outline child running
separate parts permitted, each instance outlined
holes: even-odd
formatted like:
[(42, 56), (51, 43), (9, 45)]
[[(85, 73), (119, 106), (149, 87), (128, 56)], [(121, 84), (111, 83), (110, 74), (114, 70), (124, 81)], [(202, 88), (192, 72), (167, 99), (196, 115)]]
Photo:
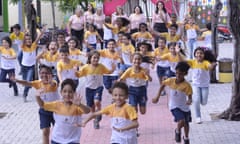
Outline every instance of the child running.
[(60, 83), (64, 80), (68, 78), (69, 80), (69, 78), (74, 80), (77, 86), (78, 86), (79, 80), (78, 82), (78, 78), (75, 75), (75, 73), (82, 64), (82, 62), (75, 60), (70, 59), (69, 57), (70, 51), (69, 53), (69, 48), (67, 46), (63, 46), (59, 51), (60, 55), (60, 61), (58, 61), (57, 66), (57, 72), (58, 78), (60, 82)]
[(192, 90), (191, 86), (184, 78), (184, 76), (188, 74), (187, 73), (190, 67), (186, 62), (179, 62), (176, 67), (176, 77), (165, 79), (162, 83), (156, 97), (152, 99), (152, 103), (157, 103), (159, 100), (161, 93), (164, 89), (165, 86), (168, 86), (170, 90), (169, 107), (174, 117), (174, 121), (177, 122), (177, 127), (175, 130), (175, 139), (177, 143), (181, 142), (181, 129), (184, 128), (184, 132), (185, 134), (183, 138), (184, 140), (184, 144), (189, 144), (189, 122), (191, 122), (191, 112), (189, 106), (192, 102)]
[[(161, 61), (157, 61), (157, 74), (159, 81), (160, 85), (161, 85), (163, 80), (167, 77), (168, 77), (169, 68), (169, 64), (167, 60), (159, 60)], [(153, 54), (156, 59), (160, 59), (163, 55), (168, 53), (169, 51), (166, 45), (166, 38), (162, 37), (159, 37), (158, 42), (158, 47), (154, 50)], [(165, 92), (164, 90), (163, 95)]]
[(58, 45), (56, 41), (51, 41), (48, 46), (47, 48), (48, 48), (47, 50), (43, 50), (37, 57), (37, 61), (41, 64), (45, 65), (52, 68), (53, 77), (58, 83), (59, 81), (57, 77), (57, 62), (59, 61), (60, 57), (58, 51)]
[(121, 81), (126, 80), (129, 87), (129, 93), (128, 91), (129, 97), (129, 102), (131, 106), (135, 107), (136, 111), (138, 111), (138, 107), (139, 107), (141, 115), (146, 113), (147, 94), (147, 89), (146, 87), (147, 81), (152, 81), (152, 79), (148, 72), (143, 68), (140, 66), (142, 62), (142, 55), (139, 53), (134, 53), (133, 58), (133, 65), (124, 72), (118, 80), (119, 81)]
[(111, 121), (112, 134), (110, 143), (113, 144), (137, 144), (137, 136), (136, 129), (138, 126), (138, 119), (137, 114), (134, 108), (127, 104), (126, 101), (128, 97), (128, 87), (125, 83), (119, 82), (117, 82), (113, 85), (112, 90), (112, 97), (114, 101), (114, 103), (104, 108), (100, 111), (94, 113), (86, 119), (84, 121), (80, 126), (85, 126), (87, 123), (89, 121), (97, 116), (104, 114), (110, 116), (112, 120)]
[[(42, 93), (39, 95), (40, 99), (44, 102), (50, 102), (54, 101), (59, 100), (58, 87), (58, 85), (56, 81), (52, 79), (52, 68), (45, 65), (41, 65), (40, 64), (39, 69), (40, 80), (28, 81), (21, 80), (15, 79), (11, 79), (14, 81), (23, 85), (33, 87), (38, 90), (41, 90)], [(49, 111), (45, 110), (41, 107), (40, 106), (39, 113), (40, 125), (40, 129), (42, 129), (43, 140), (43, 144), (49, 144), (50, 128), (52, 124), (53, 126), (55, 122), (53, 117), (53, 113)]]
[[(86, 86), (85, 91), (87, 103), (87, 107), (88, 105), (91, 109), (91, 112), (96, 112), (101, 110), (101, 104), (103, 89), (103, 74), (107, 74), (112, 73), (115, 69), (116, 65), (112, 65), (112, 69), (110, 70), (109, 70), (103, 65), (99, 63), (100, 55), (100, 53), (96, 51), (91, 51), (89, 54), (87, 64), (83, 66), (80, 70), (81, 71), (76, 72), (76, 76), (78, 77), (82, 77), (85, 76), (86, 78), (85, 82)], [(94, 121), (94, 127), (95, 129), (99, 129), (100, 128), (99, 123), (101, 119), (101, 116), (98, 116)]]
[(87, 47), (87, 53), (91, 51), (92, 50), (96, 50), (97, 43), (97, 39), (98, 39), (102, 42), (103, 42), (102, 38), (97, 31), (96, 27), (92, 24), (88, 24), (88, 30), (85, 32), (84, 37), (85, 42)]
[(81, 115), (85, 113), (86, 114), (90, 112), (90, 108), (84, 105), (79, 102), (79, 98), (74, 98), (75, 93), (76, 95), (76, 87), (77, 87), (73, 79), (66, 79), (62, 81), (60, 91), (62, 98), (61, 100), (49, 102), (45, 102), (41, 99), (41, 95), (42, 97), (44, 91), (41, 89), (37, 92), (36, 97), (37, 102), (42, 109), (53, 112), (53, 114), (55, 122), (51, 135), (51, 144), (58, 144), (62, 143), (69, 144), (79, 144), (81, 135), (81, 127), (78, 127), (74, 126), (78, 123), (81, 123), (82, 118)]
[(123, 34), (122, 39), (122, 44), (120, 45), (121, 49), (121, 54), (123, 61), (124, 64), (121, 64), (120, 68), (122, 73), (127, 69), (130, 67), (131, 67), (132, 63), (131, 60), (132, 62), (132, 55), (133, 55), (135, 51), (135, 47), (131, 44), (131, 36), (128, 34)]
[[(9, 88), (13, 87), (14, 92), (14, 96), (18, 96), (18, 89), (16, 83), (11, 81), (9, 78), (13, 76), (15, 76), (16, 56), (16, 54), (14, 50), (11, 46), (12, 46), (12, 42), (10, 38), (8, 37), (3, 37), (2, 40), (2, 46), (0, 46), (1, 60), (1, 67), (0, 78), (0, 82), (8, 82), (9, 84)], [(7, 77), (8, 74), (8, 79)]]
[[(194, 53), (195, 59), (193, 60), (188, 60), (187, 62), (190, 66), (192, 70), (192, 80), (193, 96), (193, 100), (194, 108), (196, 119), (196, 123), (198, 124), (202, 123), (201, 117), (200, 104), (202, 105), (206, 105), (208, 100), (208, 96), (210, 79), (210, 75), (209, 71), (215, 68), (216, 64), (216, 62), (208, 61), (209, 60), (202, 47), (199, 47), (195, 49)], [(214, 57), (213, 54), (212, 57)]]
[[(44, 32), (44, 30), (41, 31), (41, 32), (35, 40), (34, 43), (30, 34), (25, 34), (22, 47), (22, 51), (23, 55), (21, 63), (22, 67), (22, 79), (28, 81), (32, 81), (35, 70), (36, 59), (37, 55), (36, 56), (37, 52), (36, 50), (38, 47), (38, 42), (43, 34)], [(25, 88), (24, 86), (23, 98), (24, 102), (27, 102), (27, 98), (30, 87), (26, 86)]]
[[(113, 64), (117, 66), (120, 63), (122, 63), (122, 60), (119, 54), (116, 50), (116, 41), (114, 39), (110, 39), (107, 44), (107, 49), (101, 50), (99, 51), (101, 59), (102, 59), (101, 62), (107, 69), (111, 69)], [(111, 89), (110, 89), (115, 81), (118, 79), (119, 74), (119, 70), (116, 66), (116, 68), (112, 73), (108, 74), (104, 74), (103, 81), (105, 88), (110, 92)]]

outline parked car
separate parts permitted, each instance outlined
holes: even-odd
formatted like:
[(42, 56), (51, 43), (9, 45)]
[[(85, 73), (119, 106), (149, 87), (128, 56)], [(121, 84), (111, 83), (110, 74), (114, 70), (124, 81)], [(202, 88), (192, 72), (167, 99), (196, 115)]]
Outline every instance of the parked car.
[(232, 39), (232, 35), (228, 27), (229, 26), (223, 25), (219, 25), (217, 26), (218, 34), (218, 42), (221, 42), (219, 43), (226, 41), (230, 41), (231, 43)]

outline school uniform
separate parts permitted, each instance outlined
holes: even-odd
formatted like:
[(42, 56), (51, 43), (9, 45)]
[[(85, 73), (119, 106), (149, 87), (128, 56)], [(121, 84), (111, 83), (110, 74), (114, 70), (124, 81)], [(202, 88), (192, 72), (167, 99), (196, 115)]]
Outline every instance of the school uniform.
[(79, 77), (84, 77), (86, 78), (85, 83), (85, 91), (87, 103), (87, 106), (91, 107), (94, 105), (94, 101), (95, 99), (100, 101), (102, 100), (103, 84), (103, 74), (105, 74), (110, 73), (110, 69), (109, 71), (103, 64), (98, 64), (97, 67), (92, 68), (91, 64), (86, 64), (79, 70), (81, 71), (76, 72), (76, 76)]
[(137, 133), (135, 127), (134, 129), (126, 130), (128, 131), (119, 132), (113, 129), (113, 127), (118, 128), (122, 128), (127, 126), (131, 124), (133, 120), (137, 120), (138, 117), (137, 116), (136, 110), (131, 106), (127, 104), (124, 104), (121, 108), (117, 108), (115, 103), (110, 105), (104, 108), (100, 111), (102, 114), (109, 115), (111, 118), (111, 122), (112, 132), (111, 139), (110, 143), (129, 144), (137, 144)]
[(146, 84), (147, 86), (148, 77), (145, 73), (145, 71), (142, 67), (139, 72), (135, 72), (133, 68), (134, 67), (130, 67), (121, 75), (120, 79), (125, 80), (129, 87), (129, 104), (133, 106), (137, 106), (138, 105), (142, 106), (146, 106), (147, 98), (147, 91)]

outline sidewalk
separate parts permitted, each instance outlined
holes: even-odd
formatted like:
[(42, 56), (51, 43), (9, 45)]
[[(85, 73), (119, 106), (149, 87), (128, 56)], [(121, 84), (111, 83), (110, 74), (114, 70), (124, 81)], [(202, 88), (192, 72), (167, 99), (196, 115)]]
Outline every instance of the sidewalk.
[[(28, 97), (29, 103), (23, 103), (22, 94), (23, 89), (20, 84), (19, 87), (20, 96), (16, 97), (13, 96), (13, 90), (8, 88), (8, 84), (0, 83), (0, 113), (7, 113), (5, 117), (0, 119), (0, 144), (41, 144), (42, 135), (39, 126), (38, 109), (38, 105), (36, 104), (34, 94), (35, 90), (31, 89)], [(208, 104), (203, 108), (202, 106), (203, 124), (194, 124), (194, 115), (192, 113), (193, 121), (190, 125), (190, 140), (191, 144), (239, 144), (239, 135), (240, 124), (239, 122), (235, 122), (223, 120), (218, 120), (212, 119), (211, 115), (222, 112), (229, 106), (231, 98), (231, 86), (230, 82), (225, 84), (211, 84), (210, 87)], [(149, 101), (148, 102), (146, 115), (139, 115), (139, 123), (140, 125), (139, 130), (140, 136), (138, 139), (140, 144), (175, 144), (174, 135), (175, 123), (173, 122), (173, 118), (168, 108), (167, 104), (168, 96), (161, 97), (158, 104), (152, 104), (151, 100), (156, 94), (159, 86), (155, 71), (152, 70), (153, 82), (149, 83), (148, 92)], [(104, 116), (100, 124), (100, 129), (98, 130), (93, 129), (93, 121), (89, 122), (86, 127), (82, 129), (81, 144), (108, 144), (110, 139), (111, 132), (110, 125), (110, 118)], [(104, 90), (103, 99), (103, 107), (111, 103), (111, 96)], [(225, 51), (229, 51), (226, 47)], [(226, 54), (223, 50), (222, 54)], [(221, 57), (226, 57), (225, 55)]]

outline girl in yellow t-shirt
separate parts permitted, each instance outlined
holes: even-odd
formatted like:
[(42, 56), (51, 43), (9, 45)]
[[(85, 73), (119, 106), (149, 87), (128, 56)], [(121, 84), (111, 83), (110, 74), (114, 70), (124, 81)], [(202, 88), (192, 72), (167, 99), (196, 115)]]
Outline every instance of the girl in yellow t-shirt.
[(58, 83), (59, 81), (57, 77), (57, 63), (60, 59), (60, 57), (58, 51), (58, 46), (57, 41), (51, 41), (48, 46), (47, 50), (43, 50), (37, 57), (37, 61), (41, 64), (43, 64), (47, 66), (52, 68), (54, 80), (55, 79)]
[(202, 124), (201, 115), (200, 104), (202, 105), (206, 105), (208, 100), (208, 96), (210, 79), (210, 75), (209, 71), (216, 67), (216, 60), (211, 61), (214, 57), (214, 55), (208, 55), (212, 57), (208, 57), (207, 52), (201, 47), (199, 47), (195, 49), (194, 53), (195, 59), (191, 60), (187, 60), (187, 62), (190, 66), (192, 70), (191, 72), (192, 74), (192, 80), (193, 96), (193, 100), (194, 106), (193, 108), (195, 112), (196, 118), (196, 123), (200, 124), (201, 122)]
[[(13, 82), (9, 79), (10, 77), (15, 76), (15, 67), (16, 61), (15, 63), (16, 58), (16, 54), (13, 48), (11, 48), (12, 44), (12, 42), (10, 38), (8, 37), (3, 37), (2, 40), (2, 46), (0, 46), (1, 60), (1, 69), (0, 78), (0, 82), (7, 82), (9, 83), (9, 87), (10, 89), (13, 85), (14, 95), (14, 96), (18, 96), (18, 90), (17, 86), (15, 82)], [(8, 76), (9, 78), (7, 78), (7, 74)]]
[[(91, 111), (94, 112), (101, 110), (101, 104), (103, 89), (103, 74), (108, 74), (112, 73), (115, 69), (115, 65), (112, 65), (112, 69), (111, 70), (107, 69), (104, 65), (99, 63), (100, 55), (100, 53), (96, 51), (93, 51), (89, 53), (88, 60), (87, 64), (82, 67), (81, 67), (80, 71), (76, 72), (76, 76), (79, 77), (85, 77), (85, 91), (87, 103), (87, 106), (91, 107)], [(94, 121), (94, 127), (95, 129), (99, 129), (99, 122), (101, 119), (101, 115), (100, 117), (96, 117), (96, 118)]]
[[(50, 102), (55, 101), (61, 99), (59, 98), (58, 89), (58, 85), (56, 81), (52, 79), (52, 68), (45, 65), (40, 65), (39, 68), (39, 72), (40, 80), (28, 81), (15, 79), (16, 82), (26, 86), (30, 86), (35, 88), (37, 90), (41, 90), (42, 92), (40, 96), (40, 99), (44, 102)], [(51, 126), (53, 126), (55, 122), (54, 120), (53, 113), (42, 108), (39, 109), (40, 128), (41, 130), (42, 128), (43, 143), (47, 143), (49, 142), (50, 130)]]
[(59, 100), (48, 102), (46, 102), (41, 99), (41, 95), (42, 95), (44, 91), (42, 89), (38, 90), (36, 94), (36, 98), (38, 105), (42, 108), (47, 111), (53, 112), (55, 124), (52, 130), (51, 137), (51, 143), (74, 143), (79, 144), (80, 140), (81, 133), (81, 127), (78, 127), (74, 125), (82, 121), (82, 114), (86, 114), (90, 112), (90, 108), (80, 103), (80, 97), (76, 96), (76, 89), (77, 87), (75, 82), (71, 79), (65, 79), (61, 84), (60, 93), (62, 98)]

